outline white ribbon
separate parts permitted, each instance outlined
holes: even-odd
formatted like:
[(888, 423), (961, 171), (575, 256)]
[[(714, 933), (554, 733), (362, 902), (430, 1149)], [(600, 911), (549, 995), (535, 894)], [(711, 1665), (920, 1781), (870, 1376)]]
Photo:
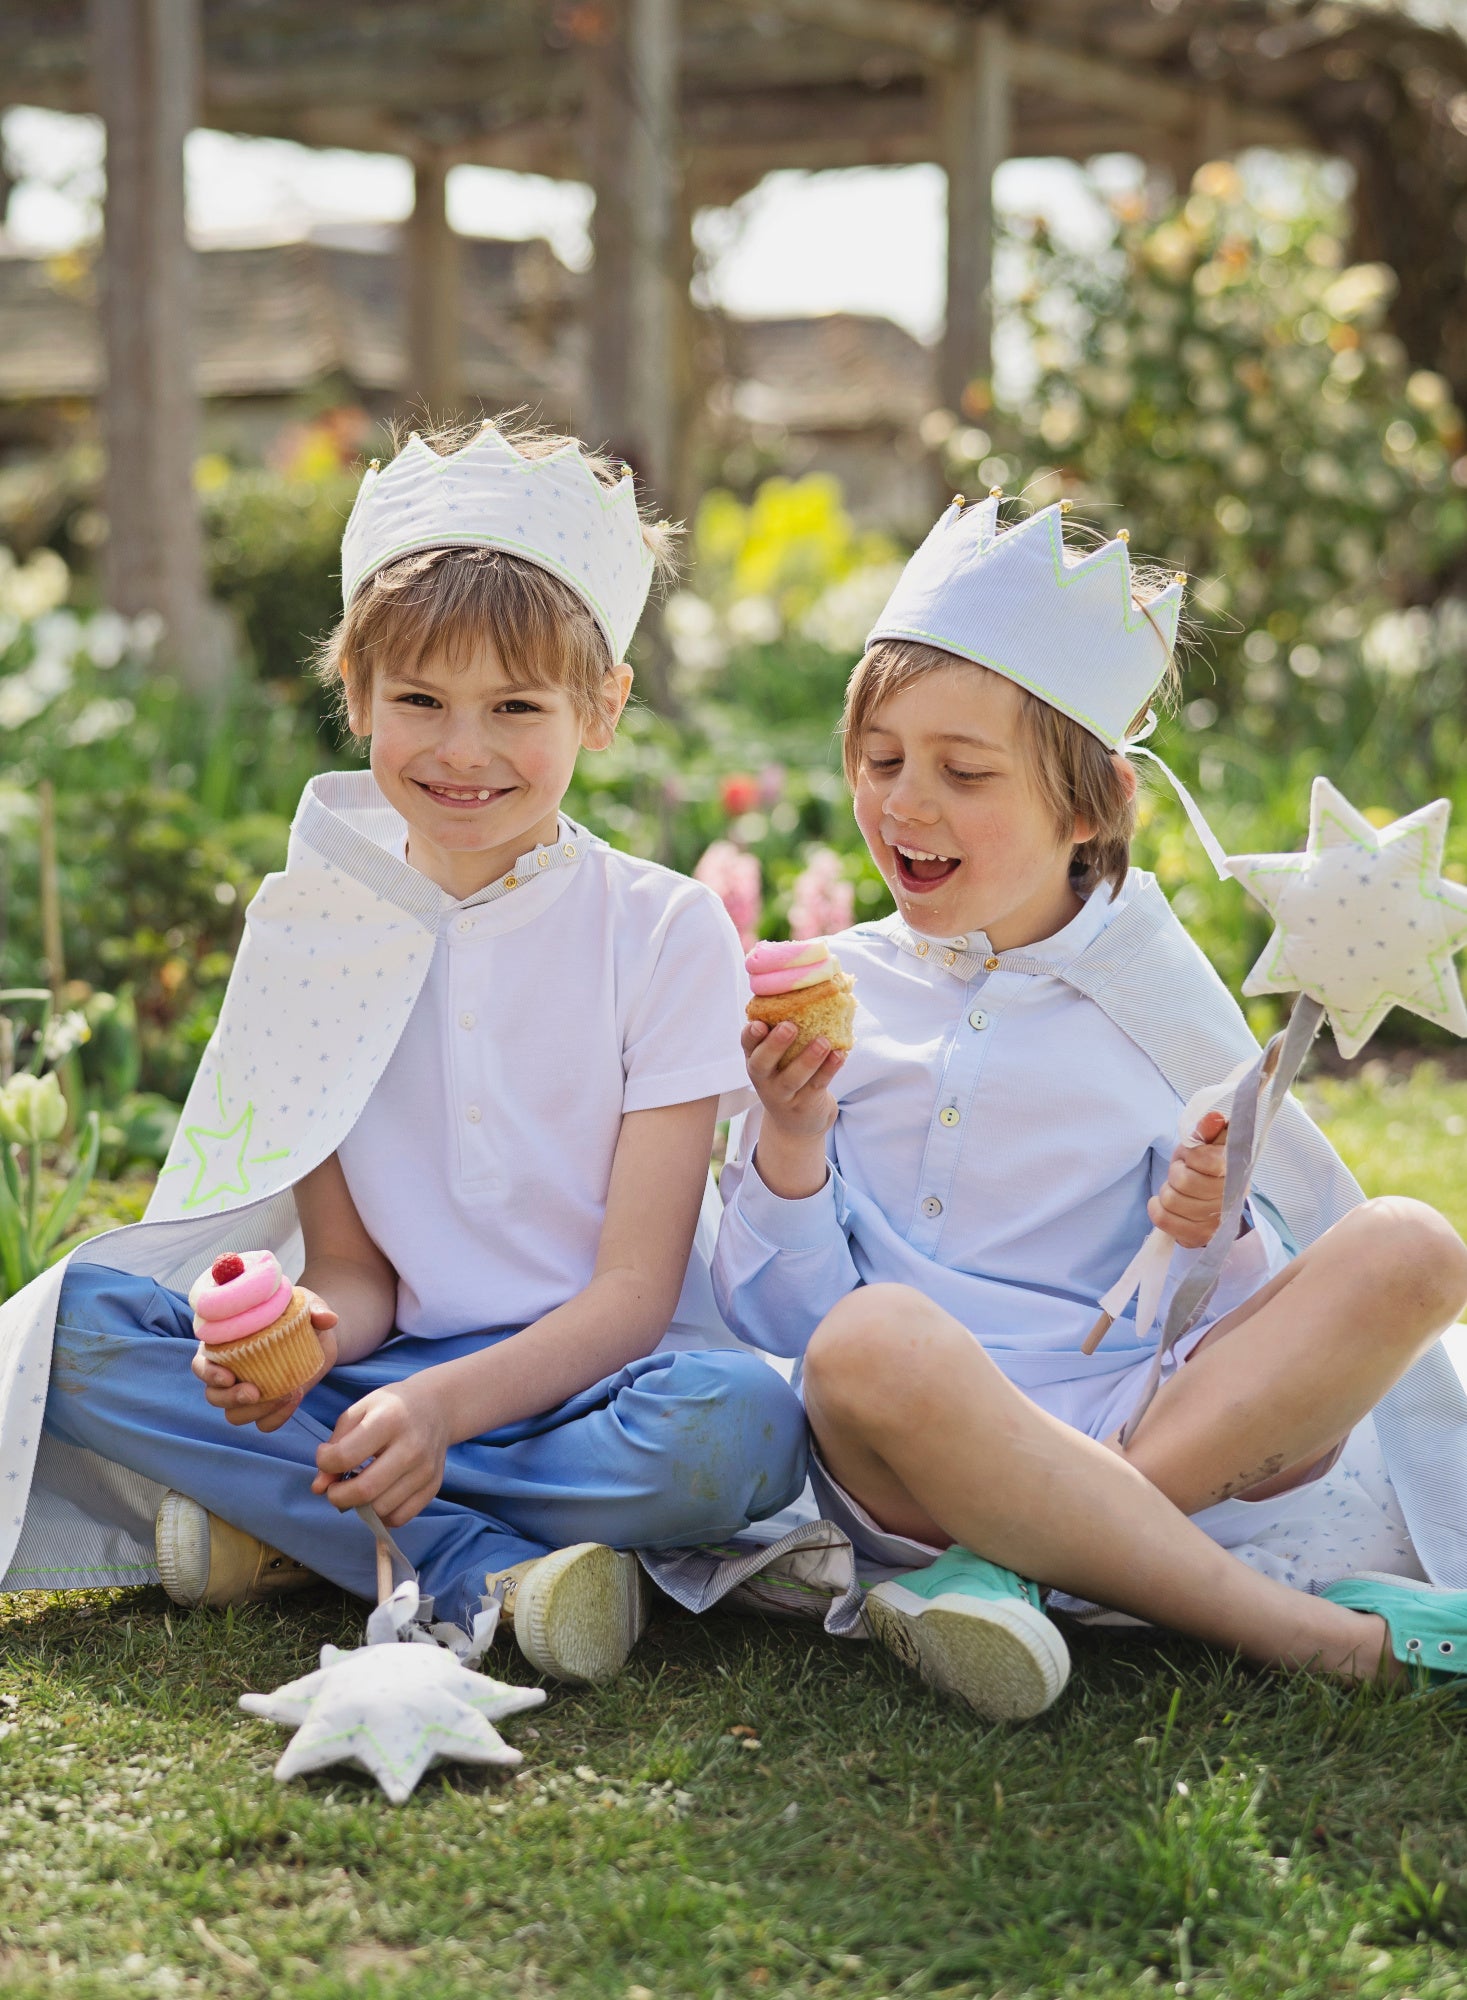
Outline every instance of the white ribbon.
[(1149, 708), (1142, 723), (1134, 734), (1122, 739), (1117, 748), (1121, 754), (1146, 758), (1159, 768), (1173, 788), (1202, 846), (1220, 878), (1227, 879), (1227, 854), (1211, 828), (1198, 803), (1184, 784), (1157, 753), (1145, 746), (1145, 740), (1153, 734), (1157, 726), (1157, 716)]

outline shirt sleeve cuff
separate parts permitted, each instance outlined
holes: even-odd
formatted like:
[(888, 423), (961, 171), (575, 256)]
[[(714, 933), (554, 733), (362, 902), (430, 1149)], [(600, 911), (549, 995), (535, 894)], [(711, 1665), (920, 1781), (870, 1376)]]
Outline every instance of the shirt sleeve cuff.
[(773, 1249), (792, 1251), (825, 1250), (835, 1237), (844, 1237), (843, 1208), (837, 1174), (828, 1167), (825, 1185), (813, 1195), (792, 1200), (775, 1195), (760, 1178), (756, 1160), (750, 1162), (739, 1188), (737, 1202), (747, 1224)]
[(674, 1072), (647, 1076), (636, 1076), (628, 1080), (623, 1097), (623, 1112), (632, 1112), (697, 1101), (709, 1096), (720, 1099), (719, 1117), (729, 1117), (753, 1100), (742, 1058), (732, 1063), (721, 1060)]

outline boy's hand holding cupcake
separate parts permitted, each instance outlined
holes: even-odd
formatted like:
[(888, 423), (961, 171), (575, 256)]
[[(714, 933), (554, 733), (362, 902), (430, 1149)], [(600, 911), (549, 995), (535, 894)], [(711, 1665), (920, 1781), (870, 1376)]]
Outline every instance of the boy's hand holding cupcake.
[(305, 1393), (327, 1373), (336, 1361), (335, 1312), (314, 1292), (289, 1284), (272, 1252), (261, 1251), (223, 1254), (198, 1279), (188, 1294), (201, 1344), (191, 1368), (205, 1386), (208, 1402), (223, 1412), (230, 1424), (256, 1423), (262, 1431), (274, 1431), (289, 1418)]
[(751, 1080), (763, 1107), (756, 1162), (760, 1177), (774, 1194), (794, 1200), (819, 1191), (826, 1178), (824, 1138), (838, 1114), (832, 1086), (853, 1044), (854, 982), (843, 970), (823, 939), (758, 943), (745, 959), (753, 992), (742, 1042)]

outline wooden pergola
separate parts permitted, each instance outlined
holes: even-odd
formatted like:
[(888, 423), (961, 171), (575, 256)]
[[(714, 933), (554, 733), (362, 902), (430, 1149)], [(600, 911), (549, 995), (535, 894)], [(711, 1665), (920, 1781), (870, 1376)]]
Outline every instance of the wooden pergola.
[[(0, 102), (100, 113), (109, 147), (103, 269), (109, 594), (120, 610), (160, 609), (181, 666), (204, 660), (202, 563), (191, 478), (197, 433), (182, 166), (184, 136), (196, 125), (409, 157), (417, 198), (408, 231), (410, 395), (435, 412), (455, 406), (454, 238), (443, 207), (448, 170), (468, 161), (590, 182), (595, 198), (585, 432), (626, 456), (664, 501), (678, 500), (679, 442), (688, 411), (693, 212), (735, 200), (773, 169), (936, 161), (948, 172), (947, 314), (937, 380), (949, 408), (982, 407), (990, 368), (993, 172), (1003, 158), (1131, 152), (1184, 176), (1203, 160), (1255, 145), (1345, 152), (1362, 168), (1364, 238), (1398, 229), (1369, 197), (1396, 172), (1405, 118), (1466, 133), (1463, 44), (1386, 6), (1282, 9), (1258, 0), (586, 0), (38, 0), (0, 0)], [(1398, 261), (1406, 301), (1440, 281), (1441, 254)], [(1462, 289), (1460, 243), (1452, 259), (1456, 290), (1435, 316), (1443, 324)], [(1432, 170), (1436, 208), (1444, 201), (1440, 158)], [(1467, 186), (1467, 139), (1454, 188)]]

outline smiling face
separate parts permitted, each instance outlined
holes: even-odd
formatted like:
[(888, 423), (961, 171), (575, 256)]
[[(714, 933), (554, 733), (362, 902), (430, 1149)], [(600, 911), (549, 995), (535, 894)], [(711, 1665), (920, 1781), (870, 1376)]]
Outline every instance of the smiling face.
[(1069, 880), (1074, 844), (1092, 837), (1090, 823), (1078, 818), (1062, 829), (1035, 780), (1033, 753), (1023, 728), (1022, 693), (1011, 680), (958, 661), (920, 674), (886, 698), (868, 717), (856, 745), (855, 815), (877, 866), (892, 891), (900, 914), (915, 931), (938, 938), (982, 931), (996, 951), (1011, 949), (1051, 936), (1069, 922), (1082, 905)]
[(351, 726), (357, 735), (371, 735), (371, 769), (384, 795), (409, 826), (408, 857), (412, 865), (459, 901), (476, 893), (509, 870), (521, 854), (556, 837), (559, 811), (581, 747), (606, 748), (631, 686), (629, 667), (606, 670), (604, 714), (586, 723), (566, 688), (529, 682), (505, 667), (491, 642), (484, 641), (463, 661), (429, 650), (409, 665), (381, 664), (367, 689), (358, 689), (345, 672)]

